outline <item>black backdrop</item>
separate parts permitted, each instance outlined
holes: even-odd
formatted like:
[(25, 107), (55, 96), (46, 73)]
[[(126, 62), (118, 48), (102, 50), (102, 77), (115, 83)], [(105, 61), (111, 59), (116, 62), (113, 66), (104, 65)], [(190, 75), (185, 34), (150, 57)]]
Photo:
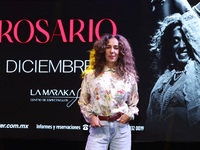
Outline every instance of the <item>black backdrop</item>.
[[(99, 28), (98, 34), (102, 35), (105, 33), (113, 33), (113, 29), (117, 28), (117, 33), (126, 37), (129, 41), (132, 47), (136, 62), (136, 66), (140, 77), (139, 88), (140, 101), (138, 105), (140, 111), (135, 120), (131, 122), (133, 138), (133, 140), (142, 142), (147, 141), (151, 141), (151, 135), (145, 134), (146, 109), (148, 104), (149, 94), (155, 81), (153, 72), (149, 66), (152, 62), (152, 58), (148, 51), (150, 38), (154, 31), (158, 20), (163, 17), (159, 10), (153, 13), (150, 1), (144, 0), (108, 0), (76, 0), (42, 1), (38, 0), (30, 1), (9, 1), (0, 1), (0, 28), (2, 35), (11, 28), (10, 32), (1, 37), (0, 50), (1, 48), (0, 63), (0, 72), (1, 76), (0, 81), (0, 92), (1, 96), (0, 101), (0, 137), (5, 138), (28, 139), (42, 139), (81, 140), (85, 141), (88, 134), (88, 126), (83, 118), (77, 103), (81, 81), (81, 73), (88, 64), (89, 55), (88, 51), (92, 49), (93, 43), (97, 38), (94, 30)], [(70, 32), (77, 33), (81, 27), (81, 22), (83, 29), (79, 35), (73, 35), (73, 43), (70, 39)], [(40, 27), (44, 30), (38, 30), (36, 24), (40, 19)], [(36, 41), (36, 36), (42, 43)], [(81, 41), (81, 34), (85, 42)], [(196, 1), (191, 1), (192, 4), (196, 4)], [(73, 20), (75, 25), (70, 24)], [(33, 38), (29, 39), (33, 33)], [(65, 42), (64, 35), (67, 37)], [(99, 22), (100, 26), (96, 26)]]

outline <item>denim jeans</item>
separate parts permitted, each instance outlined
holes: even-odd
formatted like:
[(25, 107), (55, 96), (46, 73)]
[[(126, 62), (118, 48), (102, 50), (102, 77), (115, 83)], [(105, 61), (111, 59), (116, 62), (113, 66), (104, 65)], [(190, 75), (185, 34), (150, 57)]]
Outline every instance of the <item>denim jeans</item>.
[(89, 134), (85, 150), (107, 150), (109, 145), (110, 149), (111, 150), (131, 150), (131, 131), (130, 126), (127, 122), (127, 124), (122, 124), (116, 121), (112, 122), (105, 121), (101, 121), (105, 126), (97, 128), (95, 128), (91, 127), (90, 130), (90, 134)]

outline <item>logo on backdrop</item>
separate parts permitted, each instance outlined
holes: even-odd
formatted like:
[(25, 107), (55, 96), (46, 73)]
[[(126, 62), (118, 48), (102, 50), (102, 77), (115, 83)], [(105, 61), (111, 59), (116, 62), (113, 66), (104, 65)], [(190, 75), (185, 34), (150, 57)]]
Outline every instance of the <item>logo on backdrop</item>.
[(88, 124), (84, 124), (83, 127), (83, 128), (84, 131), (88, 131), (89, 129), (89, 125)]
[(55, 103), (65, 103), (67, 108), (73, 107), (72, 106), (79, 98), (79, 94), (81, 89), (80, 87), (77, 91), (72, 89), (30, 89), (30, 97), (31, 95), (30, 101), (33, 102), (38, 102)]

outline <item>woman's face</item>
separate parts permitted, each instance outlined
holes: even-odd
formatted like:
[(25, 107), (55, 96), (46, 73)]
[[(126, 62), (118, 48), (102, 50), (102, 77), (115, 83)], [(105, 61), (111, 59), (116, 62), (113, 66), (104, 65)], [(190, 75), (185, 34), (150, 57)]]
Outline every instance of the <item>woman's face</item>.
[(113, 38), (109, 39), (107, 46), (106, 44), (105, 55), (106, 61), (106, 65), (111, 68), (115, 66), (117, 62), (119, 55), (119, 48), (118, 44), (119, 44), (118, 40), (116, 38)]
[(172, 34), (173, 41), (172, 45), (173, 43), (172, 47), (174, 51), (176, 62), (176, 64), (177, 62), (179, 66), (180, 64), (183, 65), (187, 64), (187, 63), (189, 59), (188, 50), (186, 46), (185, 39), (181, 31), (182, 31), (180, 26), (176, 26), (178, 27), (175, 27)]

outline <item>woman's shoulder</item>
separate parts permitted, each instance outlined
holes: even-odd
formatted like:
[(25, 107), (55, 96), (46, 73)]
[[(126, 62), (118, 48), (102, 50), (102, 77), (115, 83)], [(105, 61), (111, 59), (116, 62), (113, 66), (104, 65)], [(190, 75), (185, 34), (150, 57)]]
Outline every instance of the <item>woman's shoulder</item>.
[(88, 70), (84, 72), (83, 78), (90, 78), (94, 76), (94, 70), (90, 69), (92, 70)]
[(126, 74), (125, 79), (127, 82), (136, 83), (137, 83), (136, 76), (135, 77), (134, 73), (128, 73), (130, 74)]

